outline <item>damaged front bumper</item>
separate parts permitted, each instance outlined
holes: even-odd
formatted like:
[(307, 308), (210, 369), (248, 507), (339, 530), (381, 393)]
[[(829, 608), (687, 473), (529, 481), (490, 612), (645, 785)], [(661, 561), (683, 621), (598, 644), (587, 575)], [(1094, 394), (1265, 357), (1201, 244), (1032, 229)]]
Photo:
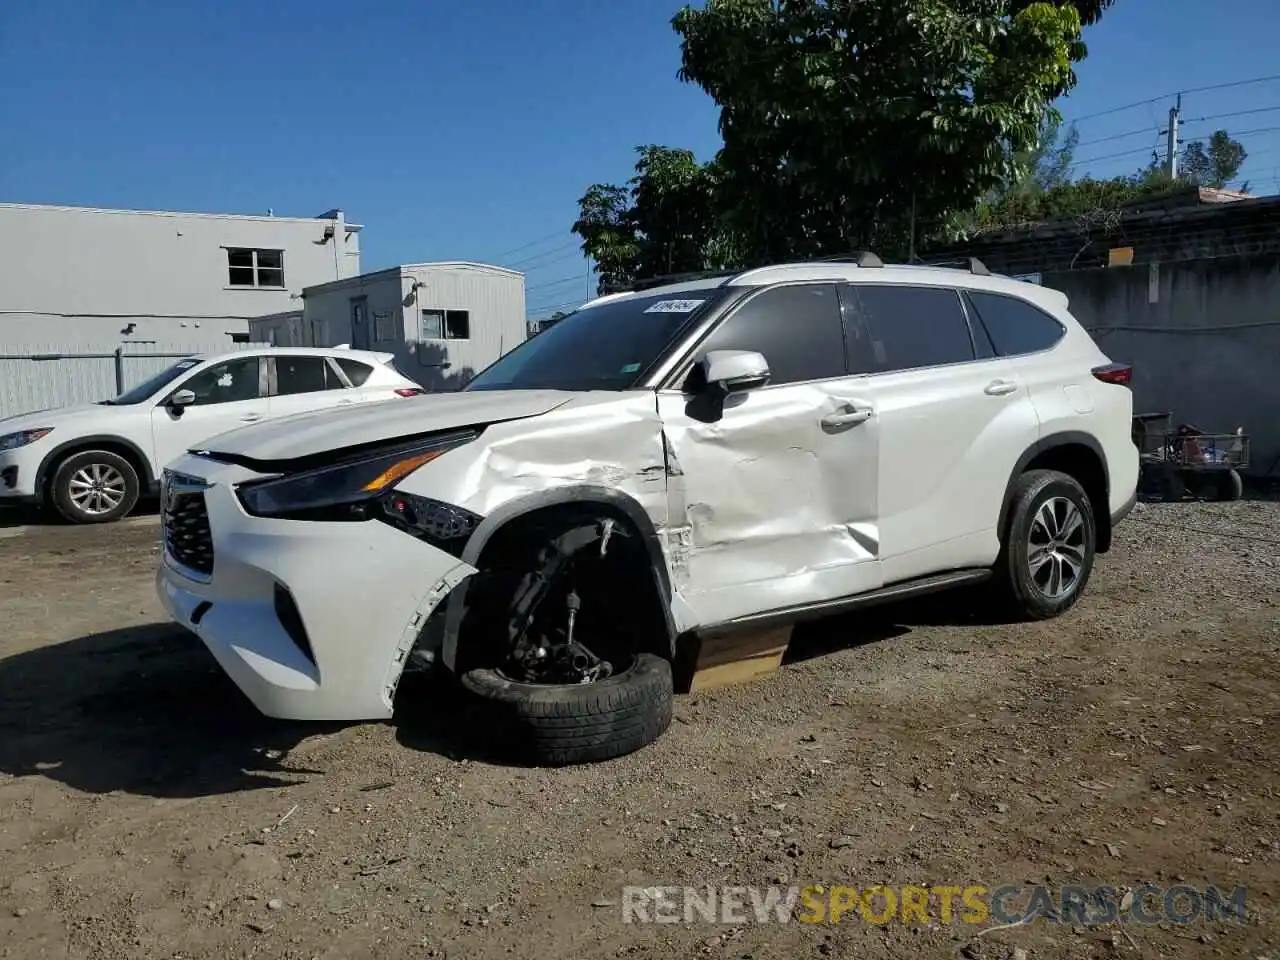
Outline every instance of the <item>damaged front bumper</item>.
[(187, 456), (171, 467), (186, 478), (181, 497), (202, 497), (207, 524), (202, 526), (199, 503), (188, 501), (188, 526), (181, 535), (207, 537), (211, 564), (187, 542), (176, 541), (167, 521), (164, 558), (156, 577), (158, 596), (172, 618), (198, 635), (228, 675), (264, 715), (285, 719), (348, 721), (390, 718), (396, 689), (406, 661), (430, 615), (475, 568), (384, 523), (274, 520), (247, 516), (234, 494), (233, 484), (259, 477), (250, 470)]

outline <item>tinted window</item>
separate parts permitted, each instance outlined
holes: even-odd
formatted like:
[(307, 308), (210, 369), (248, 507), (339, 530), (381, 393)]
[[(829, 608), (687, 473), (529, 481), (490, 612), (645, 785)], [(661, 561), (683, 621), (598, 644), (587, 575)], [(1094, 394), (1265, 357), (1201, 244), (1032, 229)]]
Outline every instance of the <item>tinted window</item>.
[(328, 389), (341, 389), (343, 386), (338, 378), (330, 373), (324, 358), (311, 356), (277, 356), (275, 360), (277, 385), (276, 395), (289, 395), (324, 391)]
[(367, 381), (372, 371), (372, 366), (347, 358), (338, 358), (337, 362), (354, 387), (360, 387)]
[(466, 390), (502, 389), (629, 390), (680, 333), (704, 311), (727, 295), (724, 287), (708, 287), (671, 293), (638, 295), (585, 307), (563, 317), (553, 326), (509, 352), (470, 381)]
[(1057, 320), (1027, 302), (1014, 297), (982, 292), (971, 291), (967, 294), (976, 314), (999, 354), (1012, 355), (1036, 352), (1050, 348), (1064, 336), (1065, 330)]
[(834, 283), (776, 287), (754, 295), (722, 323), (698, 349), (698, 359), (713, 350), (751, 350), (762, 354), (770, 366), (770, 385), (817, 380), (845, 376), (844, 346), (838, 299)]
[(189, 370), (201, 363), (200, 358), (186, 358), (134, 387), (112, 400), (102, 401), (107, 405), (132, 405), (141, 403), (150, 397), (157, 391)]
[(260, 395), (259, 384), (259, 357), (251, 357), (226, 361), (205, 369), (179, 385), (179, 389), (191, 390), (196, 396), (195, 404), (206, 405), (258, 399)]
[(857, 372), (882, 372), (972, 361), (976, 354), (957, 291), (944, 288), (853, 284), (848, 288), (853, 307), (850, 353)]

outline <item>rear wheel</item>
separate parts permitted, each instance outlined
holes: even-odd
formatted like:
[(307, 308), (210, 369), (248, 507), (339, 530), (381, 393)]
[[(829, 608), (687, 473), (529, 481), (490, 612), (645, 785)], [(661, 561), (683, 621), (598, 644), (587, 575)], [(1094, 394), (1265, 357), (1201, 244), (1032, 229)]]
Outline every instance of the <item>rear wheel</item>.
[(126, 459), (110, 451), (92, 450), (73, 454), (60, 464), (54, 474), (52, 485), (52, 500), (59, 513), (70, 522), (82, 524), (112, 522), (125, 517), (136, 505), (140, 491), (139, 479), (136, 470)]
[(1073, 477), (1054, 470), (1033, 470), (1020, 477), (1014, 489), (1013, 507), (995, 572), (1001, 597), (1017, 616), (1026, 619), (1048, 619), (1064, 613), (1076, 603), (1089, 581), (1096, 551), (1097, 529), (1092, 503), (1082, 486)]

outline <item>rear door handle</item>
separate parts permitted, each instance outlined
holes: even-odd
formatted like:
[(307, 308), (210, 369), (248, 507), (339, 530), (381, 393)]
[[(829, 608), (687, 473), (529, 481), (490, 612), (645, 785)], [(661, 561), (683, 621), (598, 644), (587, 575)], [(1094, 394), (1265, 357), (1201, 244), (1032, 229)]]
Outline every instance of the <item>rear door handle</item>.
[(984, 392), (990, 396), (1003, 396), (1015, 392), (1018, 388), (1017, 384), (1012, 382), (1001, 380), (994, 380), (985, 387)]
[(252, 413), (243, 415), (239, 418), (243, 422), (255, 422), (261, 420), (262, 418), (261, 414)]
[(823, 426), (832, 428), (852, 426), (860, 424), (870, 419), (873, 411), (864, 408), (825, 416), (821, 421)]

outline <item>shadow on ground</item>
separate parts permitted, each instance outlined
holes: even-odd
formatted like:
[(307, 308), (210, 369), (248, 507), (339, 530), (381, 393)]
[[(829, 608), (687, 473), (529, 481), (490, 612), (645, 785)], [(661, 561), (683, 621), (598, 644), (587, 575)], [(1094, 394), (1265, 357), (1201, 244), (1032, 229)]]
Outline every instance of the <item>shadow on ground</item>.
[[(189, 798), (284, 786), (326, 771), (290, 765), (287, 753), (306, 737), (344, 726), (267, 719), (242, 695), (195, 636), (171, 624), (152, 624), (103, 632), (0, 659), (0, 772), (16, 776), (40, 775), (89, 793), (123, 792), (152, 797)], [(521, 762), (479, 722), (468, 695), (448, 676), (439, 671), (429, 675), (406, 674), (397, 695), (396, 738), (405, 747), (456, 759), (517, 764)], [(914, 625), (992, 623), (972, 591), (958, 591), (908, 603), (898, 603), (797, 627), (785, 662), (792, 663), (908, 634)]]
[(90, 793), (124, 792), (155, 797), (185, 798), (288, 785), (300, 775), (316, 773), (271, 758), (290, 749), (305, 737), (334, 727), (288, 723), (263, 718), (235, 687), (194, 635), (172, 625), (155, 624), (104, 632), (0, 659), (0, 772), (16, 776), (38, 774)]

